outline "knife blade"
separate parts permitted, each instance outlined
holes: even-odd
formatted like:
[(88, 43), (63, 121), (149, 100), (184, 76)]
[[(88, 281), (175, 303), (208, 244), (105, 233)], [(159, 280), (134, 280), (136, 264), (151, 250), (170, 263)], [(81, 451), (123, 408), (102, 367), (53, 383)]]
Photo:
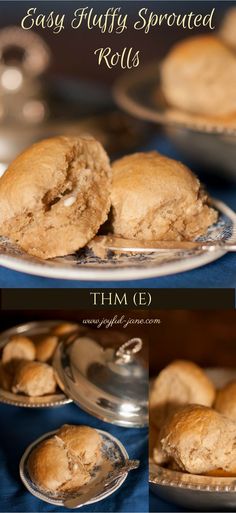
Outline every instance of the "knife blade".
[(236, 250), (236, 242), (232, 242), (223, 240), (215, 241), (158, 241), (154, 240), (150, 241), (145, 241), (134, 239), (126, 239), (119, 237), (110, 235), (106, 236), (97, 236), (90, 242), (89, 246), (96, 254), (96, 249), (101, 250), (99, 249), (109, 250), (113, 252), (142, 253), (155, 252), (171, 250), (191, 251), (196, 249), (204, 251), (213, 251), (221, 249), (221, 250), (235, 252)]
[(85, 485), (78, 489), (78, 496), (70, 498), (64, 500), (64, 505), (66, 508), (73, 509), (86, 504), (87, 502), (96, 497), (106, 490), (107, 487), (114, 481), (121, 477), (128, 472), (134, 469), (138, 468), (140, 463), (139, 460), (126, 460), (125, 464), (109, 473), (108, 476), (106, 475), (100, 480), (91, 486)]

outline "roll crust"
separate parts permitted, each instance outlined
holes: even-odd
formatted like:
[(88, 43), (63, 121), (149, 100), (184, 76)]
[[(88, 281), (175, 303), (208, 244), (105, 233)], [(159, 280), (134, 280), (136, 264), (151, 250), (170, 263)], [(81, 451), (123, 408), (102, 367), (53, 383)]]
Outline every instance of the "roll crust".
[(199, 181), (191, 171), (181, 163), (155, 152), (138, 153), (124, 157), (113, 163), (112, 207), (113, 219), (113, 229), (115, 234), (128, 238), (147, 240), (192, 240), (196, 237), (204, 234), (209, 226), (217, 220), (217, 212), (208, 206), (208, 197), (202, 189)]

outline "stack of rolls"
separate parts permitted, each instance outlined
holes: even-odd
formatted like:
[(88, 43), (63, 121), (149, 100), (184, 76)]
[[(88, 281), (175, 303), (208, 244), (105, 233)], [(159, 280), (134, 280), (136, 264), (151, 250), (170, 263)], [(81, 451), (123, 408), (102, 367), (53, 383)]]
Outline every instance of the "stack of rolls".
[(218, 391), (203, 370), (191, 361), (179, 360), (173, 362), (160, 372), (151, 387), (150, 399), (151, 456), (157, 464), (178, 470), (194, 474), (215, 475), (236, 475), (236, 381), (229, 383)]

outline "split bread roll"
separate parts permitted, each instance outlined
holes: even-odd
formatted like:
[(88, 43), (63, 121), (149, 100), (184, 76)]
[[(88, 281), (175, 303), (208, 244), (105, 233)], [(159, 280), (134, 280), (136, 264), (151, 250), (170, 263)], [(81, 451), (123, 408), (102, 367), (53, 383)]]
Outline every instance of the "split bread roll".
[(14, 378), (12, 389), (12, 393), (22, 393), (28, 396), (35, 397), (42, 396), (48, 394), (54, 394), (56, 390), (57, 385), (53, 368), (49, 365), (45, 363), (37, 362), (24, 362), (17, 367)]
[(137, 153), (121, 158), (113, 163), (112, 207), (113, 211), (113, 230), (115, 234), (126, 238), (148, 240), (191, 240), (205, 233), (208, 227), (217, 220), (217, 212), (208, 206), (209, 200), (207, 195), (203, 190), (197, 177), (185, 166), (181, 163), (155, 152)]
[(168, 54), (163, 63), (161, 69), (161, 75), (162, 89), (167, 102), (174, 107), (195, 114), (213, 117), (226, 117), (236, 113), (236, 96), (235, 92), (236, 74), (236, 57), (232, 50), (224, 44), (221, 40), (214, 36), (202, 35), (186, 39), (176, 44)]
[(86, 245), (96, 234), (100, 226), (106, 221), (110, 206), (110, 166), (108, 156), (99, 142), (89, 137), (57, 137), (47, 139), (33, 145), (16, 158), (9, 167), (0, 180), (0, 234), (8, 237), (17, 243), (28, 253), (44, 259), (70, 254)]
[(162, 370), (154, 382), (150, 394), (150, 416), (155, 425), (160, 429), (171, 414), (181, 406), (193, 403), (206, 406), (212, 406), (215, 398), (215, 389), (213, 384), (202, 369), (192, 362), (183, 360), (176, 360)]
[(220, 389), (217, 393), (216, 399), (214, 407), (216, 410), (229, 418), (234, 421), (236, 421), (236, 381), (231, 381), (233, 382), (228, 383), (224, 388)]
[(90, 472), (99, 462), (101, 458), (101, 451), (102, 439), (96, 430), (86, 426), (73, 426), (65, 425), (58, 431), (56, 435), (44, 441), (37, 447), (32, 452), (29, 457), (28, 464), (29, 473), (31, 478), (36, 485), (45, 490), (52, 491), (72, 491), (77, 489), (89, 481), (91, 477)]
[(198, 405), (190, 405), (183, 408), (174, 414), (164, 426), (160, 435), (162, 449), (169, 457), (173, 459), (182, 470), (194, 474), (205, 474), (209, 472), (216, 471), (220, 469), (228, 473), (234, 473), (236, 470), (236, 423), (210, 408)]

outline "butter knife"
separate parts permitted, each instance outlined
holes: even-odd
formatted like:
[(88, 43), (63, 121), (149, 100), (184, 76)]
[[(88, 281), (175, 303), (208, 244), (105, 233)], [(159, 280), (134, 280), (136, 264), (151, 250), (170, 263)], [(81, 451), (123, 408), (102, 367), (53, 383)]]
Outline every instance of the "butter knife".
[(126, 460), (125, 464), (118, 468), (110, 472), (106, 475), (100, 480), (91, 485), (85, 485), (78, 489), (78, 494), (76, 497), (70, 498), (64, 500), (64, 506), (69, 509), (73, 509), (86, 504), (87, 502), (96, 497), (106, 490), (107, 487), (114, 481), (121, 477), (125, 474), (134, 469), (138, 468), (140, 463), (139, 460)]
[(91, 241), (89, 246), (96, 254), (96, 248), (104, 248), (104, 250), (109, 250), (115, 252), (140, 253), (146, 253), (173, 250), (189, 251), (194, 250), (210, 251), (211, 252), (218, 250), (233, 252), (236, 252), (236, 242), (224, 241), (225, 240), (209, 241), (145, 241), (134, 239), (126, 239), (114, 236), (97, 236)]

